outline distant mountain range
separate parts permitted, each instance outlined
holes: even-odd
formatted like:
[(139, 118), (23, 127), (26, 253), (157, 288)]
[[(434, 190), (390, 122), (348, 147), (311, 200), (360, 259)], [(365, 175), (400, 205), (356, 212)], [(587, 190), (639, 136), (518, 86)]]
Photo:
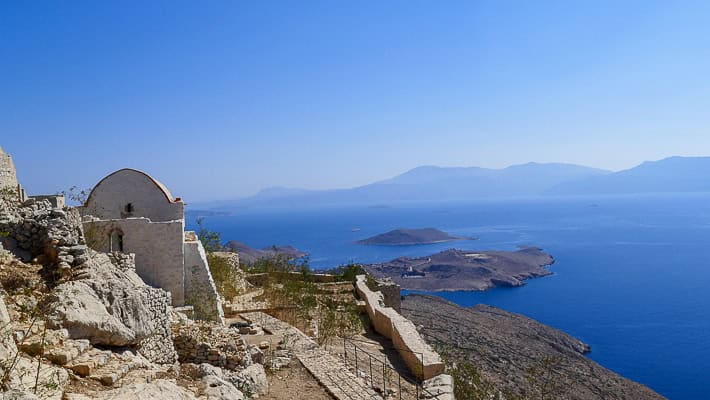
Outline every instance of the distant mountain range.
[(671, 157), (659, 161), (647, 162), (631, 169), (615, 172), (572, 164), (554, 163), (530, 163), (499, 169), (492, 169), (473, 167), (449, 167), (421, 166), (389, 179), (350, 189), (322, 190), (311, 190), (287, 188), (268, 188), (249, 198), (208, 204), (210, 209), (232, 209), (257, 206), (287, 207), (291, 206), (341, 204), (356, 204), (379, 205), (401, 201), (462, 200), (483, 198), (527, 197), (532, 196), (567, 195), (620, 194), (663, 192), (710, 192), (710, 157)]
[(664, 193), (683, 192), (710, 192), (710, 157), (671, 157), (659, 161), (645, 162), (640, 165), (630, 169), (599, 176), (592, 176), (578, 180), (563, 182), (549, 189), (544, 193), (564, 195), (572, 194), (579, 195), (604, 194)]

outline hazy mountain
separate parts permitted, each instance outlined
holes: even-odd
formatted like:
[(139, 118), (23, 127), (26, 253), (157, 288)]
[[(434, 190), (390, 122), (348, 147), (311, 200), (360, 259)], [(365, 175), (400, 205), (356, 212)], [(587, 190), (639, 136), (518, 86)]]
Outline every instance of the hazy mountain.
[(672, 157), (661, 160), (645, 162), (636, 167), (610, 174), (590, 177), (583, 179), (561, 183), (548, 190), (547, 194), (564, 195), (614, 194), (677, 192), (710, 192), (710, 157)]
[(350, 189), (326, 190), (319, 191), (284, 188), (272, 188), (262, 191), (254, 196), (232, 202), (228, 205), (223, 203), (220, 208), (232, 208), (256, 206), (277, 206), (281, 207), (311, 205), (336, 204), (377, 204), (400, 201), (435, 200), (461, 200), (484, 197), (506, 197), (539, 195), (564, 182), (606, 175), (612, 172), (577, 165), (552, 163), (547, 164), (529, 163), (500, 169), (444, 167), (426, 166), (415, 168), (390, 179)]

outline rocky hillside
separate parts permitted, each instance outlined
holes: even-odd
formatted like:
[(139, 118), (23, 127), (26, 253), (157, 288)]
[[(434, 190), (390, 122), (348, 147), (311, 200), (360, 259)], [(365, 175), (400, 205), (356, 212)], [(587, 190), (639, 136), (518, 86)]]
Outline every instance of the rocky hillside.
[(0, 398), (27, 399), (126, 399), (141, 398), (180, 399), (245, 399), (266, 391), (266, 377), (263, 366), (254, 360), (264, 360), (258, 347), (248, 345), (237, 331), (214, 323), (193, 321), (172, 308), (170, 293), (146, 285), (136, 273), (132, 255), (98, 253), (87, 248), (78, 214), (72, 208), (55, 208), (47, 201), (31, 200), (21, 204), (0, 196)]
[(416, 324), (426, 341), (449, 354), (450, 362), (466, 361), (471, 363), (500, 390), (533, 398), (540, 398), (540, 389), (543, 385), (553, 398), (587, 400), (625, 399), (629, 400), (650, 399), (662, 399), (663, 397), (642, 385), (622, 377), (602, 367), (584, 355), (590, 349), (584, 343), (560, 331), (523, 316), (485, 305), (464, 308), (437, 297), (417, 295), (407, 295), (401, 306), (402, 314)]

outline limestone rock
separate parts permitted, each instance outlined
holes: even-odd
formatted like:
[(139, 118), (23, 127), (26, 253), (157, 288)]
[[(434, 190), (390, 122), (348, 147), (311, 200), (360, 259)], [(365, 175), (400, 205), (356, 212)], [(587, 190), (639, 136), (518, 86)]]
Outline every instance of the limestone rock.
[(92, 344), (115, 346), (121, 346), (142, 344), (141, 351), (151, 362), (172, 363), (176, 358), (171, 339), (169, 314), (170, 304), (170, 295), (165, 291), (147, 286), (127, 263), (131, 262), (127, 258), (101, 253), (89, 252), (90, 256), (88, 272), (85, 279), (63, 283), (56, 288), (52, 300), (57, 305), (49, 320), (50, 326), (56, 328), (66, 328), (73, 339), (89, 339)]
[[(35, 359), (32, 359), (25, 356), (20, 356), (16, 361), (9, 378), (7, 385), (11, 392), (15, 393), (19, 396), (21, 392), (30, 393), (34, 392), (35, 384), (37, 387), (37, 397), (45, 399), (61, 400), (63, 387), (68, 383), (68, 373), (64, 368), (58, 367), (44, 360), (40, 366)], [(16, 397), (20, 400), (28, 397)], [(36, 375), (39, 367), (39, 376)]]
[(205, 386), (203, 393), (207, 400), (244, 400), (244, 396), (242, 392), (237, 389), (233, 384), (215, 375), (206, 375), (203, 379)]
[(11, 330), (10, 321), (10, 317), (3, 299), (0, 294), (0, 360), (10, 360), (18, 351), (15, 343), (11, 335), (9, 334)]
[(159, 379), (149, 383), (143, 383), (127, 385), (113, 390), (97, 393), (94, 398), (100, 400), (131, 400), (140, 399), (145, 400), (150, 399), (173, 400), (195, 400), (196, 398), (193, 393), (183, 388), (168, 380)]
[(0, 397), (4, 400), (38, 400), (39, 398), (35, 395), (29, 391), (15, 389), (5, 392), (0, 392)]
[(260, 364), (253, 364), (238, 373), (237, 373), (238, 387), (247, 387), (251, 393), (258, 394), (265, 394), (268, 390), (268, 381), (264, 367)]

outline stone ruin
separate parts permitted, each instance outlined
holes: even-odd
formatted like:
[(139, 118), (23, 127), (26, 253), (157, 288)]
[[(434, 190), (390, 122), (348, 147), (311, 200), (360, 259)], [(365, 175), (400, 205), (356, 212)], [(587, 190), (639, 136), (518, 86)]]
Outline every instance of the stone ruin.
[(2, 147), (0, 145), (0, 190), (8, 191), (14, 193), (16, 193), (20, 201), (24, 201), (26, 198), (25, 192), (17, 181), (16, 172), (12, 158), (9, 154), (5, 153)]

